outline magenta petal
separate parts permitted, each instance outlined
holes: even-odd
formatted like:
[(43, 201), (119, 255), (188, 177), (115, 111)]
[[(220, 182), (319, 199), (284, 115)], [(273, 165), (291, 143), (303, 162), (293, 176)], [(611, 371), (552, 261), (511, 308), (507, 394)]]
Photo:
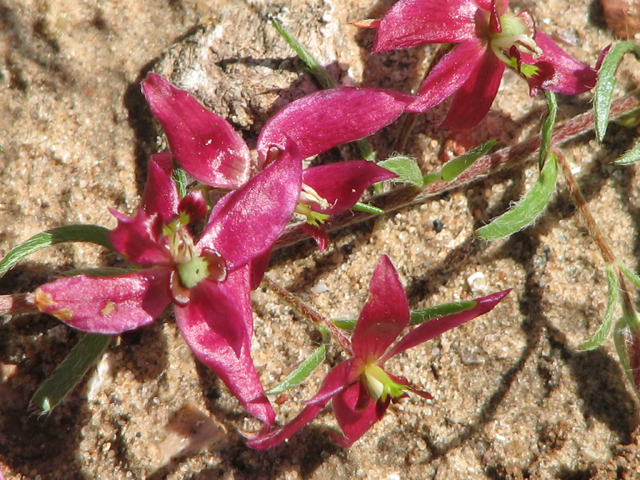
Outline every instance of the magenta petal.
[(413, 97), (395, 92), (377, 89), (344, 87), (315, 92), (289, 104), (267, 122), (258, 138), (259, 168), (263, 169), (267, 161), (266, 156), (269, 149), (274, 146), (284, 150), (289, 139), (298, 145), (302, 158), (307, 158), (339, 145), (357, 140), (372, 134), (393, 122), (404, 110)]
[(363, 160), (355, 160), (314, 167), (304, 170), (302, 174), (302, 183), (311, 187), (331, 205), (326, 210), (314, 206), (313, 210), (328, 214), (337, 214), (349, 210), (358, 201), (365, 190), (375, 183), (397, 177), (394, 173), (371, 162)]
[(117, 334), (142, 327), (149, 324), (161, 314), (170, 302), (169, 285), (170, 270), (165, 268), (154, 268), (115, 277), (91, 277), (83, 275), (60, 279), (43, 285), (36, 290), (36, 304), (41, 311), (57, 317), (72, 327), (92, 333), (107, 334)]
[(396, 3), (385, 15), (380, 24), (373, 49), (374, 53), (396, 49), (413, 47), (426, 43), (458, 43), (476, 36), (475, 16), (479, 6), (472, 0), (455, 0), (451, 1), (433, 0), (404, 0)]
[(198, 244), (200, 250), (208, 248), (221, 254), (225, 260), (229, 271), (236, 269), (269, 250), (292, 217), (300, 195), (301, 185), (301, 159), (293, 150), (295, 146), (290, 145), (282, 157), (260, 173), (253, 177), (241, 188), (224, 196), (214, 207), (206, 230)]
[(474, 39), (462, 43), (442, 58), (432, 70), (423, 82), (420, 88), (417, 99), (406, 108), (407, 112), (421, 113), (440, 103), (453, 94), (466, 83), (471, 74), (475, 70), (489, 50), (481, 41)]
[(358, 403), (360, 396), (360, 384), (358, 382), (351, 385), (334, 397), (332, 405), (333, 405), (334, 414), (339, 425), (344, 434), (344, 438), (334, 436), (334, 441), (345, 448), (349, 447), (360, 438), (379, 420), (379, 416), (376, 410), (376, 403), (370, 397), (363, 409)]
[(349, 383), (355, 381), (352, 370), (354, 359), (352, 358), (340, 364), (330, 371), (325, 378), (319, 390), (313, 398), (304, 402), (307, 405), (311, 405), (324, 406), (336, 395), (346, 388)]
[(175, 88), (164, 78), (151, 72), (142, 83), (142, 89), (153, 113), (163, 126), (172, 152), (180, 165), (190, 174), (198, 180), (215, 188), (236, 189), (248, 181), (251, 165), (250, 150), (243, 140), (225, 120), (204, 108), (199, 102), (185, 91)]
[(164, 152), (154, 155), (149, 159), (147, 181), (142, 199), (142, 207), (147, 215), (152, 216), (155, 214), (159, 215), (163, 223), (167, 223), (177, 215), (178, 204), (179, 200), (177, 189), (172, 177), (172, 157), (170, 152)]
[(354, 355), (363, 359), (367, 362), (380, 357), (395, 340), (409, 322), (410, 314), (406, 295), (397, 273), (389, 258), (384, 254), (380, 259), (370, 283), (370, 297), (363, 308), (355, 328), (352, 341)]
[(287, 440), (303, 427), (313, 420), (324, 407), (324, 405), (305, 406), (302, 411), (290, 422), (266, 434), (260, 435), (246, 442), (248, 446), (258, 450), (263, 450), (275, 447)]
[(539, 67), (541, 71), (548, 71), (552, 73), (539, 81), (534, 77), (528, 81), (532, 87), (532, 94), (536, 93), (537, 88), (568, 95), (575, 95), (590, 90), (595, 86), (597, 75), (596, 71), (568, 54), (559, 47), (547, 36), (537, 31), (535, 38), (536, 44), (542, 49), (543, 53), (539, 58), (533, 59), (530, 55), (522, 54), (523, 63), (535, 65)]
[[(210, 308), (211, 316), (206, 319), (199, 315), (189, 315), (189, 309), (176, 307), (175, 311), (177, 324), (187, 344), (199, 360), (207, 366), (226, 384), (229, 389), (239, 400), (248, 412), (268, 425), (272, 425), (275, 418), (275, 414), (265, 394), (258, 375), (250, 355), (250, 345), (253, 321), (249, 293), (249, 268), (244, 268), (230, 274), (226, 281), (218, 285), (220, 290), (237, 308), (242, 318), (221, 319), (215, 312), (217, 305), (212, 302)], [(210, 326), (210, 321), (240, 321), (247, 332), (239, 357), (226, 340), (215, 332)]]
[(380, 359), (379, 364), (381, 365), (387, 360), (395, 355), (429, 340), (447, 331), (457, 327), (492, 310), (512, 289), (509, 289), (474, 300), (477, 304), (472, 308), (462, 312), (431, 320), (415, 328), (406, 335), (391, 349)]
[[(243, 311), (235, 303), (235, 295), (230, 298), (227, 295), (229, 289), (225, 282), (217, 283), (205, 279), (190, 290), (189, 302), (182, 306), (176, 305), (176, 316), (188, 318), (187, 322), (204, 326), (213, 331), (216, 336), (216, 341), (221, 345), (224, 341), (239, 356), (244, 345), (249, 345), (248, 336), (244, 322)], [(242, 270), (237, 270), (230, 275), (236, 275)]]
[(504, 63), (498, 59), (489, 48), (481, 61), (472, 72), (469, 78), (455, 94), (446, 117), (440, 126), (444, 128), (455, 129), (469, 129), (478, 124), (488, 113), (497, 93), (505, 67)]
[(188, 215), (190, 224), (194, 224), (206, 218), (208, 207), (204, 194), (201, 190), (192, 190), (181, 200), (178, 207), (178, 211)]
[(304, 223), (302, 226), (303, 231), (315, 240), (316, 243), (320, 252), (324, 252), (324, 251), (328, 246), (330, 242), (330, 238), (326, 231), (318, 226), (309, 224), (310, 223)]
[(163, 241), (162, 223), (157, 215), (148, 216), (142, 209), (138, 209), (136, 217), (131, 218), (114, 210), (110, 211), (118, 220), (118, 226), (108, 234), (114, 248), (128, 259), (143, 266), (158, 265), (171, 265), (173, 261), (168, 248)]

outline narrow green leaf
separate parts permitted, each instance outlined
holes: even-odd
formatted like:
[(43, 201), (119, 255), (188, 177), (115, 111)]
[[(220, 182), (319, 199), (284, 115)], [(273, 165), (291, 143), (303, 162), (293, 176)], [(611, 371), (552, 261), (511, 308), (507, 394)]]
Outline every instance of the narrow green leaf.
[(109, 343), (111, 337), (107, 335), (91, 334), (86, 334), (72, 350), (46, 381), (41, 385), (32, 398), (31, 403), (43, 413), (49, 413), (54, 407), (60, 403), (82, 378), (90, 367), (94, 365), (99, 359)]
[(371, 145), (367, 139), (361, 139), (355, 142), (359, 150), (360, 154), (364, 160), (375, 162), (376, 160), (376, 154)]
[(539, 157), (538, 165), (540, 170), (543, 168), (551, 143), (554, 127), (556, 121), (558, 108), (556, 96), (553, 92), (547, 91), (545, 89), (545, 93), (548, 105), (548, 113), (542, 125), (541, 134)]
[(636, 392), (640, 394), (640, 386), (636, 382), (635, 372), (637, 371), (637, 358), (632, 358), (629, 354), (629, 345), (637, 345), (639, 338), (640, 323), (637, 316), (637, 312), (631, 311), (622, 316), (616, 323), (614, 329), (614, 341), (620, 362), (627, 377)]
[(386, 213), (384, 210), (374, 206), (367, 204), (359, 202), (357, 202), (352, 208), (352, 210), (378, 215), (382, 215)]
[(490, 140), (471, 150), (447, 162), (441, 169), (441, 175), (443, 180), (449, 182), (455, 179), (474, 163), (482, 156), (486, 154), (498, 142), (495, 140)]
[(594, 92), (594, 101), (595, 127), (596, 137), (598, 141), (602, 141), (607, 131), (610, 110), (613, 92), (616, 84), (615, 74), (619, 64), (626, 53), (631, 52), (638, 58), (640, 58), (640, 47), (631, 42), (622, 42), (613, 46), (607, 53), (598, 72), (598, 77)]
[(355, 324), (356, 326), (357, 320), (355, 319), (332, 319), (331, 322), (333, 324), (337, 327), (343, 330), (351, 332), (355, 329)]
[[(325, 89), (336, 88), (336, 84), (329, 74), (325, 67), (294, 37), (288, 31), (275, 17), (270, 17), (271, 22), (274, 27), (287, 43), (291, 47), (314, 77), (321, 87)], [(376, 161), (375, 153), (367, 139), (361, 139), (356, 142), (362, 158), (369, 161)]]
[(179, 196), (181, 199), (185, 197), (187, 193), (187, 187), (188, 181), (186, 172), (181, 168), (176, 166), (173, 170), (173, 177), (177, 187)]
[(544, 209), (548, 202), (555, 188), (557, 177), (557, 157), (551, 152), (536, 183), (530, 191), (513, 208), (502, 215), (489, 224), (479, 229), (475, 232), (475, 236), (480, 239), (488, 241), (494, 240), (508, 236), (524, 228), (534, 222)]
[(94, 225), (69, 225), (56, 228), (37, 234), (11, 250), (0, 262), (0, 277), (21, 260), (38, 251), (49, 246), (66, 242), (91, 242), (105, 247), (109, 249), (113, 249), (109, 237), (109, 230), (103, 227)]
[(640, 161), (640, 142), (635, 145), (635, 146), (620, 157), (613, 162), (618, 165), (629, 165)]
[(419, 167), (414, 159), (406, 156), (399, 156), (395, 157), (392, 157), (379, 163), (378, 165), (398, 175), (398, 178), (392, 180), (397, 182), (408, 183), (420, 189), (423, 185), (423, 181), (422, 174)]
[(270, 19), (274, 27), (283, 38), (299, 57), (319, 83), (324, 88), (334, 88), (336, 87), (335, 83), (328, 73), (324, 66), (320, 64), (310, 52), (292, 36), (278, 20), (272, 17)]
[(625, 265), (621, 262), (618, 262), (617, 264), (621, 271), (636, 287), (636, 288), (640, 288), (640, 276), (639, 276)]
[(453, 302), (417, 310), (411, 312), (410, 325), (415, 325), (423, 323), (436, 318), (454, 314), (471, 309), (477, 305), (477, 303), (473, 301), (461, 301), (459, 302)]
[(588, 351), (598, 348), (608, 337), (610, 333), (615, 309), (619, 294), (619, 286), (616, 274), (611, 265), (607, 265), (606, 272), (607, 272), (608, 288), (608, 298), (604, 320), (597, 332), (593, 336), (578, 347), (578, 351)]
[(265, 393), (271, 395), (279, 394), (298, 385), (308, 378), (326, 358), (326, 345), (321, 345), (312, 353), (310, 357), (300, 364), (300, 366), (289, 375), (280, 383)]

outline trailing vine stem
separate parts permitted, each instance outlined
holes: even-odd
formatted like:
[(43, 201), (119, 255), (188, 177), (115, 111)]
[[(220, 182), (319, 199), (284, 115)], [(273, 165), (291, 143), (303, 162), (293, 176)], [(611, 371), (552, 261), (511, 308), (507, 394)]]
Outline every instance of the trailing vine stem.
[[(454, 180), (449, 182), (441, 181), (430, 184), (421, 189), (407, 186), (396, 188), (388, 192), (374, 196), (368, 201), (372, 205), (390, 212), (409, 206), (422, 203), (431, 198), (443, 193), (468, 184), (500, 171), (520, 165), (530, 158), (539, 150), (541, 136), (537, 134), (519, 143), (480, 157), (475, 163)], [(592, 109), (567, 121), (556, 129), (551, 142), (555, 145), (562, 144), (594, 129), (594, 114)], [(611, 103), (610, 118), (614, 119), (640, 108), (640, 89), (636, 89), (625, 96)], [(331, 218), (324, 226), (329, 230), (334, 230), (365, 221), (376, 215), (372, 213), (355, 211), (344, 213)], [(310, 238), (303, 229), (303, 222), (288, 227), (276, 243), (275, 248), (282, 248)]]
[(332, 335), (348, 354), (353, 355), (351, 341), (330, 321), (304, 302), (297, 296), (285, 289), (266, 275), (264, 275), (262, 282), (277, 295), (296, 309), (299, 313), (315, 322), (328, 328)]
[(589, 234), (593, 239), (601, 254), (605, 262), (613, 268), (617, 278), (619, 289), (621, 295), (622, 305), (625, 315), (630, 314), (634, 311), (633, 302), (626, 285), (626, 279), (620, 270), (617, 259), (608, 239), (599, 227), (589, 209), (585, 198), (573, 174), (569, 165), (561, 151), (554, 147), (553, 151), (557, 158), (562, 170), (569, 193), (581, 216)]

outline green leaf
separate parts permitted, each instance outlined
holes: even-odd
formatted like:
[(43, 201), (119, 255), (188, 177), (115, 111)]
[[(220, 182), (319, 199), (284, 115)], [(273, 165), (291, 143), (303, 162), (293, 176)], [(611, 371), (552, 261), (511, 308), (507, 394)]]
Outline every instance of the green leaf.
[(557, 157), (551, 152), (536, 183), (530, 191), (513, 208), (502, 215), (489, 224), (479, 229), (475, 232), (475, 236), (480, 239), (487, 241), (494, 240), (508, 236), (516, 232), (521, 230), (532, 223), (541, 214), (548, 202), (555, 188), (557, 177)]
[(619, 286), (616, 274), (611, 265), (607, 265), (606, 272), (607, 272), (608, 288), (608, 298), (604, 320), (597, 332), (593, 336), (578, 347), (578, 351), (588, 351), (598, 348), (610, 334), (615, 307), (619, 296)]
[(49, 246), (67, 242), (91, 242), (105, 247), (109, 249), (113, 249), (109, 237), (109, 230), (103, 227), (94, 225), (69, 225), (56, 228), (37, 234), (11, 250), (0, 262), (0, 277), (21, 260), (34, 253)]
[(607, 53), (598, 72), (598, 77), (594, 92), (594, 116), (596, 137), (598, 141), (602, 141), (606, 133), (608, 125), (613, 92), (616, 84), (615, 74), (619, 64), (626, 53), (631, 52), (638, 58), (640, 58), (640, 47), (631, 42), (621, 42), (610, 49)]
[(553, 92), (547, 91), (545, 90), (548, 106), (548, 114), (542, 124), (538, 167), (541, 171), (543, 167), (551, 144), (554, 127), (556, 121), (558, 108), (556, 96)]
[(613, 162), (618, 165), (629, 165), (640, 161), (640, 142), (635, 145), (635, 146), (620, 157)]
[(292, 36), (278, 20), (272, 17), (270, 19), (273, 26), (304, 63), (309, 70), (323, 88), (334, 88), (336, 87), (335, 83), (328, 73), (324, 66), (320, 64), (310, 52)]
[(295, 370), (280, 383), (265, 393), (272, 395), (278, 394), (290, 389), (298, 385), (308, 378), (326, 358), (326, 345), (321, 345)]
[(355, 328), (357, 321), (356, 319), (332, 319), (331, 322), (333, 324), (337, 327), (341, 329), (346, 331), (353, 332)]
[(181, 168), (176, 166), (173, 170), (173, 177), (177, 187), (179, 196), (181, 199), (185, 197), (187, 193), (187, 187), (188, 181), (186, 172)]
[(636, 392), (640, 394), (638, 389), (640, 385), (636, 384), (635, 372), (638, 367), (637, 362), (637, 358), (632, 358), (629, 354), (628, 345), (636, 345), (640, 340), (639, 336), (640, 332), (640, 323), (635, 310), (627, 313), (616, 322), (614, 329), (614, 341), (620, 362), (628, 379)]
[(72, 350), (46, 381), (41, 385), (32, 398), (31, 403), (43, 413), (50, 413), (54, 407), (60, 403), (82, 378), (90, 367), (98, 361), (109, 343), (111, 337), (107, 335), (91, 334), (86, 334)]
[(436, 318), (454, 314), (471, 309), (477, 305), (477, 302), (471, 301), (461, 301), (459, 302), (453, 302), (417, 310), (411, 312), (410, 325), (415, 325), (423, 323)]
[(352, 210), (378, 215), (382, 215), (386, 213), (384, 210), (374, 206), (367, 204), (359, 202), (357, 202), (352, 208)]
[(419, 167), (414, 159), (406, 156), (399, 156), (395, 157), (392, 157), (379, 163), (378, 165), (398, 175), (398, 178), (391, 180), (398, 182), (407, 183), (419, 188), (423, 186), (423, 181), (422, 174)]
[(640, 288), (640, 276), (639, 276), (625, 265), (621, 262), (620, 263), (619, 260), (617, 264), (621, 271), (636, 287), (636, 288)]
[(498, 142), (495, 140), (490, 140), (471, 150), (447, 162), (441, 169), (441, 176), (443, 180), (449, 182), (455, 179), (467, 169), (481, 157), (487, 153)]
[[(335, 88), (337, 85), (331, 77), (325, 67), (294, 37), (287, 30), (275, 17), (270, 17), (271, 22), (274, 27), (287, 43), (295, 52), (322, 88), (326, 89)], [(356, 143), (363, 159), (370, 161), (375, 161), (375, 154), (369, 142), (365, 139), (360, 139)]]

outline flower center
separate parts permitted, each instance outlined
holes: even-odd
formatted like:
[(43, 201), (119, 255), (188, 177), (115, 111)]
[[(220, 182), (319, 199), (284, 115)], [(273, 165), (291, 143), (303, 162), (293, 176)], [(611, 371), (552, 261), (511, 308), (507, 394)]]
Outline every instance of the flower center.
[(382, 368), (375, 364), (371, 363), (364, 366), (361, 378), (364, 382), (374, 402), (386, 402), (388, 396), (395, 399), (403, 396), (408, 387), (394, 381)]
[(192, 236), (187, 227), (189, 220), (188, 215), (181, 213), (179, 217), (164, 227), (164, 233), (167, 237), (168, 247), (175, 263), (175, 270), (171, 280), (171, 288), (174, 301), (181, 305), (188, 303), (189, 297), (189, 290), (206, 279), (216, 282), (223, 282), (227, 276), (227, 270), (224, 258), (216, 252), (208, 249), (199, 252)]
[(303, 183), (301, 190), (300, 198), (296, 208), (295, 212), (305, 216), (309, 224), (316, 226), (324, 223), (331, 215), (321, 213), (311, 209), (313, 207), (317, 207), (321, 209), (327, 209), (331, 206), (327, 200), (319, 195), (313, 188)]
[(519, 71), (519, 53), (524, 53), (530, 55), (534, 58), (540, 57), (543, 53), (540, 47), (536, 43), (534, 39), (536, 30), (533, 18), (526, 9), (517, 15), (508, 12), (498, 17), (495, 8), (492, 14), (490, 14), (488, 39), (491, 48), (495, 55), (507, 65)]

